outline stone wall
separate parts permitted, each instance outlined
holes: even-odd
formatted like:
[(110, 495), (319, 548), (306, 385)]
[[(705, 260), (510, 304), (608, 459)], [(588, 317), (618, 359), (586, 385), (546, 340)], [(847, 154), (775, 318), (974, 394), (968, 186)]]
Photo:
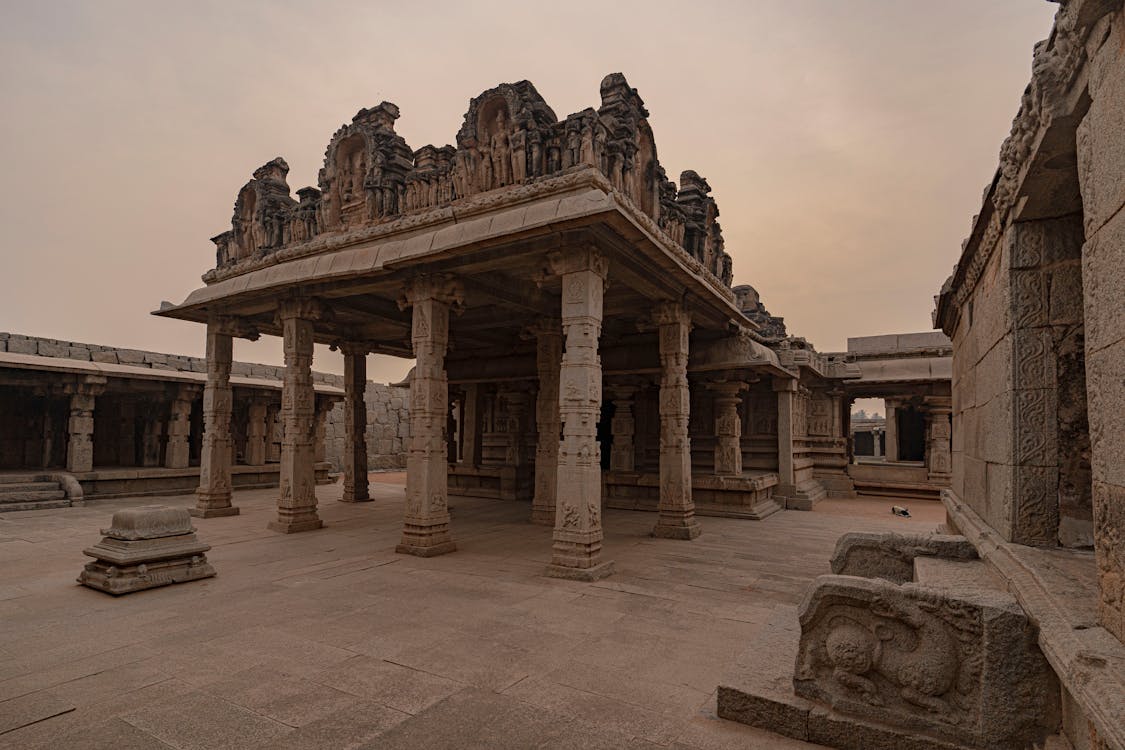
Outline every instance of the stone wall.
[[(206, 373), (206, 361), (202, 358), (35, 337), (12, 333), (0, 332), (0, 352), (6, 352), (141, 367), (159, 370)], [(408, 404), (409, 389), (376, 383), (368, 381), (365, 396), (368, 411), (367, 430), (368, 464), (371, 470), (399, 469), (405, 466), (406, 439), (409, 433)], [(326, 459), (336, 471), (341, 471), (344, 451), (343, 402), (335, 405), (326, 420)], [(282, 381), (285, 367), (255, 363), (233, 362), (231, 375), (235, 377), (250, 377)], [(344, 389), (343, 375), (313, 372), (314, 383)]]

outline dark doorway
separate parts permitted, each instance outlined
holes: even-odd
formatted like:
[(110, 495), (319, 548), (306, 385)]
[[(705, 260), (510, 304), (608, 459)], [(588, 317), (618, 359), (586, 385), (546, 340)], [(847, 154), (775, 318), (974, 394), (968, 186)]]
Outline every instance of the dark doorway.
[(925, 455), (925, 416), (913, 407), (897, 409), (899, 451), (898, 459), (902, 461), (924, 461)]

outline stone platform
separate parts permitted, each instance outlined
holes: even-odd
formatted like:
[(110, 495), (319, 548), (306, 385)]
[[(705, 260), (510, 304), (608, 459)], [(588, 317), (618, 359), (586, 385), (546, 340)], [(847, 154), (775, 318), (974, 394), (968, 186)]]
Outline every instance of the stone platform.
[(836, 537), (848, 530), (923, 532), (942, 521), (941, 509), (911, 508), (915, 519), (891, 517), (888, 501), (825, 500), (811, 512), (780, 511), (762, 522), (702, 517), (703, 535), (693, 542), (653, 539), (651, 513), (607, 510), (605, 547), (616, 563), (615, 575), (592, 584), (544, 577), (552, 529), (530, 524), (528, 504), (452, 497), (452, 535), (459, 549), (449, 555), (425, 559), (393, 553), (401, 535), (403, 489), (372, 473), (372, 503), (339, 503), (340, 484), (317, 487), (324, 529), (282, 536), (265, 529), (276, 514), (276, 490), (236, 491), (240, 516), (192, 520), (220, 576), (184, 586), (164, 587), (114, 599), (73, 582), (83, 549), (115, 510), (154, 503), (189, 508), (191, 496), (95, 501), (86, 507), (4, 514), (0, 519), (0, 623), (0, 748), (85, 747), (180, 748), (544, 747), (793, 750), (815, 746), (716, 717), (714, 692), (723, 674), (779, 606), (793, 606), (814, 577), (827, 572)]

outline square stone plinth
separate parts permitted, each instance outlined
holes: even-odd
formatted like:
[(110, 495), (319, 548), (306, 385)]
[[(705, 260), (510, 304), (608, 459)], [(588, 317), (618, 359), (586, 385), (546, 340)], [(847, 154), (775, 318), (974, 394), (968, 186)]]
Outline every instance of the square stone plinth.
[(188, 512), (193, 517), (204, 518), (222, 517), (240, 515), (240, 508), (236, 506), (226, 506), (228, 507), (208, 508), (190, 508)]
[(547, 566), (544, 574), (548, 577), (587, 582), (591, 582), (603, 579), (613, 574), (615, 570), (614, 561), (606, 561), (589, 568), (577, 568), (552, 564)]
[(435, 557), (453, 552), (457, 549), (455, 541), (448, 541), (432, 546), (423, 546), (402, 544), (398, 544), (395, 548), (395, 553), (411, 555), (424, 558)]

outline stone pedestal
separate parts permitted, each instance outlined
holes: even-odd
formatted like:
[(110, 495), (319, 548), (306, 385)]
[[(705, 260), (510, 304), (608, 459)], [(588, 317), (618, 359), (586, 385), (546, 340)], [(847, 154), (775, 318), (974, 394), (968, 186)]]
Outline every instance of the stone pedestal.
[(446, 427), (448, 404), (448, 382), (444, 364), (449, 338), (449, 319), (451, 306), (463, 303), (463, 290), (452, 278), (442, 275), (420, 276), (406, 286), (405, 294), (406, 303), (412, 306), (412, 340), (416, 363), (411, 385), (410, 426), (410, 446), (407, 457), (406, 501), (403, 534), (396, 552), (424, 557), (437, 556), (457, 549), (451, 537), (448, 504)]
[(562, 352), (562, 325), (559, 319), (540, 320), (533, 330), (537, 344), (538, 389), (535, 408), (537, 434), (534, 489), (531, 519), (532, 523), (554, 526), (558, 485), (558, 455), (560, 443), (560, 411), (559, 382)]
[(601, 560), (602, 539), (600, 450), (597, 435), (602, 389), (602, 369), (598, 352), (607, 266), (605, 259), (592, 249), (583, 248), (552, 254), (550, 259), (552, 270), (562, 276), (562, 326), (565, 343), (560, 369), (560, 417), (562, 424), (562, 437), (558, 455), (556, 507), (552, 560), (546, 571), (547, 576), (590, 581), (599, 579), (613, 573), (613, 562)]
[(687, 376), (690, 323), (690, 315), (677, 303), (661, 303), (654, 311), (654, 321), (659, 327), (659, 346), (661, 366), (659, 409), (661, 423), (660, 444), (660, 482), (659, 517), (652, 533), (659, 538), (695, 539), (702, 531), (695, 517), (691, 483), (691, 457), (689, 431), (690, 393)]
[(83, 551), (85, 555), (95, 558), (94, 562), (88, 563), (77, 580), (81, 584), (115, 595), (214, 576), (215, 572), (204, 554), (211, 546), (198, 541), (187, 509), (162, 506), (144, 506), (117, 511), (113, 517), (111, 528), (101, 530), (104, 538), (97, 544)]
[(341, 498), (341, 502), (370, 502), (366, 438), (367, 412), (365, 399), (367, 346), (351, 342), (340, 345), (344, 356), (344, 377), (345, 393), (344, 410), (345, 444), (343, 459), (344, 478)]
[(233, 394), (230, 382), (233, 346), (231, 333), (226, 332), (220, 321), (208, 322), (206, 347), (207, 379), (203, 396), (204, 431), (201, 450), (200, 485), (196, 493), (196, 505), (190, 512), (192, 516), (207, 518), (211, 517), (237, 515), (240, 509), (232, 505), (231, 462), (232, 445), (231, 428), (231, 417), (233, 405)]
[(317, 513), (317, 499), (315, 494), (316, 424), (316, 400), (311, 369), (313, 353), (313, 323), (322, 316), (323, 311), (318, 301), (307, 298), (282, 300), (277, 315), (282, 328), (285, 365), (281, 413), (284, 426), (280, 470), (280, 481), (277, 519), (269, 523), (269, 529), (283, 533), (294, 533), (321, 528), (323, 524)]

